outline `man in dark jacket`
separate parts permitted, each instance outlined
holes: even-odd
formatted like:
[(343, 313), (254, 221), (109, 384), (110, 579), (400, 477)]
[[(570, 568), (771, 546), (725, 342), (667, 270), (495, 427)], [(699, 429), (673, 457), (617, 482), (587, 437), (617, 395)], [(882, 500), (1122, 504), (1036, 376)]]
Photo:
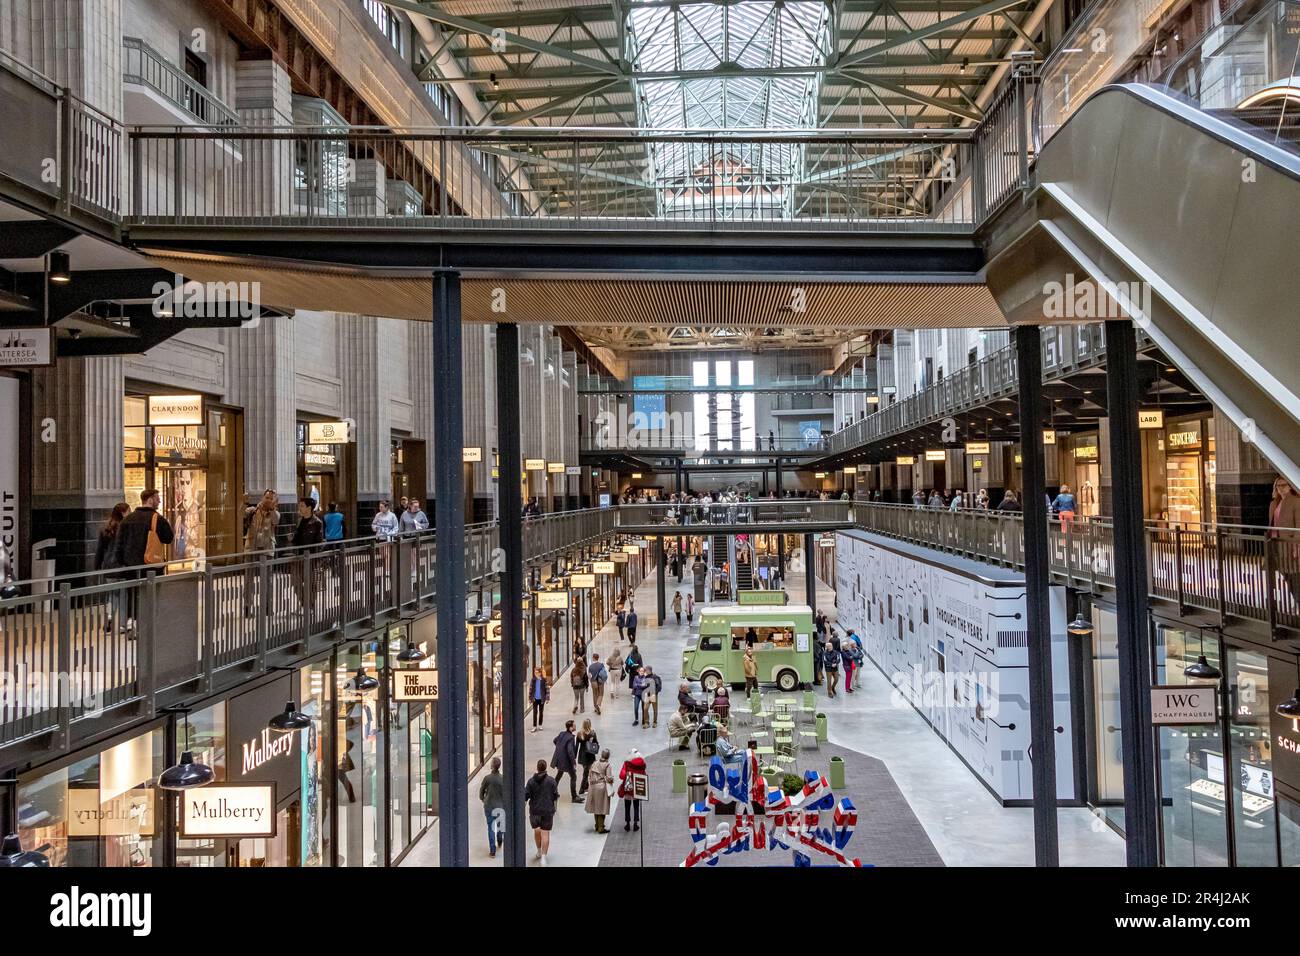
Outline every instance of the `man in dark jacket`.
[(479, 791), (479, 797), (484, 809), (488, 834), (490, 857), (496, 857), (498, 839), (502, 837), (504, 814), (504, 780), (500, 770), (502, 761), (497, 757), (492, 757), (490, 770), (482, 779)]
[[(299, 520), (291, 541), (293, 547), (312, 547), (321, 545), (324, 541), (324, 531), (322, 521), (316, 516), (313, 499), (305, 498), (298, 501)], [(300, 605), (306, 606), (308, 593), (314, 596), (315, 589), (314, 584), (315, 568), (309, 573), (309, 551), (299, 555), (300, 562), (297, 568), (295, 578), (295, 587)]]
[[(141, 506), (137, 508), (121, 522), (116, 535), (115, 551), (116, 567), (126, 569), (135, 569), (142, 565), (160, 565), (162, 560), (146, 561), (150, 533), (155, 534), (160, 545), (170, 545), (174, 539), (174, 532), (171, 525), (157, 510), (160, 504), (160, 492), (154, 488), (148, 488), (141, 492)], [(139, 589), (133, 587), (127, 590), (127, 628), (134, 628)], [(125, 570), (121, 577), (128, 579), (142, 577), (145, 572), (138, 570)]]
[(546, 866), (550, 839), (559, 793), (557, 783), (548, 776), (547, 763), (543, 758), (537, 761), (537, 772), (526, 784), (524, 795), (529, 805), (529, 813), (530, 823), (534, 831), (536, 850), (535, 858), (541, 866)]
[(557, 788), (562, 777), (567, 773), (570, 779), (571, 800), (575, 803), (581, 802), (577, 790), (576, 772), (577, 766), (577, 746), (574, 731), (576, 723), (572, 720), (567, 720), (564, 729), (554, 739), (555, 748), (551, 764), (556, 768), (555, 784)]
[(634, 607), (629, 606), (625, 621), (628, 640), (635, 644), (638, 624), (638, 617)]

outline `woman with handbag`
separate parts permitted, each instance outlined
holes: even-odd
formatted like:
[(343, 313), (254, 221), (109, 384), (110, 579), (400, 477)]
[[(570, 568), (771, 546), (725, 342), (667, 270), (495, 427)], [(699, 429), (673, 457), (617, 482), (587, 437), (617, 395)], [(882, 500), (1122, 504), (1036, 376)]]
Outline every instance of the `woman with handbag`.
[(633, 798), (633, 775), (644, 775), (646, 771), (646, 762), (637, 749), (632, 748), (619, 771), (619, 784), (617, 794), (624, 802), (625, 831), (633, 829), (633, 820), (635, 817), (635, 829), (639, 831), (641, 818), (640, 801)]
[(603, 748), (590, 768), (590, 776), (584, 775), (584, 783), (591, 784), (586, 792), (585, 811), (595, 816), (595, 833), (604, 834), (609, 832), (605, 825), (605, 820), (608, 815), (615, 781), (610, 765), (610, 751)]
[(585, 713), (586, 692), (590, 684), (585, 658), (579, 655), (575, 660), (570, 672), (570, 681), (574, 699), (573, 714), (578, 714), (580, 710)]
[(588, 792), (590, 772), (600, 753), (600, 747), (598, 738), (589, 718), (584, 720), (582, 727), (577, 736), (578, 761), (583, 771), (581, 782), (579, 786), (579, 794), (583, 795)]

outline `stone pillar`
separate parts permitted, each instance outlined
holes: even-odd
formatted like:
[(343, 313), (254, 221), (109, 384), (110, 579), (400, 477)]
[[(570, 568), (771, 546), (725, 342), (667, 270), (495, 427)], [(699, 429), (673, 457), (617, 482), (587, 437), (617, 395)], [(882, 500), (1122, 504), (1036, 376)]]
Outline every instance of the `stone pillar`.
[(344, 343), (343, 352), (348, 358), (343, 378), (343, 405), (346, 415), (355, 422), (355, 444), (358, 512), (356, 519), (358, 528), (368, 529), (381, 499), (390, 499), (392, 492), (391, 445), (392, 429), (388, 392), (384, 384), (386, 373), (383, 360), (382, 320), (372, 316), (346, 315), (339, 318)]
[(244, 488), (247, 502), (255, 503), (266, 489), (273, 489), (279, 497), (282, 536), (291, 531), (297, 494), (297, 412), (294, 352), (294, 330), (291, 318), (262, 318), (254, 325), (247, 325), (230, 339), (231, 401), (244, 407)]
[[(51, 367), (32, 370), (32, 481), (31, 544), (55, 538), (54, 555), (58, 574), (91, 570), (98, 531), (113, 505), (123, 500), (123, 361), (120, 357), (63, 359)], [(43, 420), (51, 419), (54, 441), (42, 441)], [(134, 509), (139, 500), (127, 503)]]

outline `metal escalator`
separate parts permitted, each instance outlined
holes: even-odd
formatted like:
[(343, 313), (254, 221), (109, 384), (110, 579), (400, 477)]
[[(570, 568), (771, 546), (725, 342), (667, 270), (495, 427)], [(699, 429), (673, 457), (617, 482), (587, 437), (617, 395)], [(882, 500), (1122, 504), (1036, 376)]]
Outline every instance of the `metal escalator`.
[[(1158, 88), (1123, 84), (1102, 89), (1076, 111), (1039, 152), (1026, 207), (1009, 212), (990, 232), (989, 287), (1011, 323), (1069, 323), (1130, 316), (1213, 403), (1230, 416), (1267, 459), (1293, 482), (1300, 481), (1300, 170), (1300, 155), (1290, 143), (1295, 105), (1266, 104), (1275, 113), (1234, 110), (1231, 118)], [(1110, 293), (1090, 314), (1080, 314), (1068, 291), (1084, 284)]]

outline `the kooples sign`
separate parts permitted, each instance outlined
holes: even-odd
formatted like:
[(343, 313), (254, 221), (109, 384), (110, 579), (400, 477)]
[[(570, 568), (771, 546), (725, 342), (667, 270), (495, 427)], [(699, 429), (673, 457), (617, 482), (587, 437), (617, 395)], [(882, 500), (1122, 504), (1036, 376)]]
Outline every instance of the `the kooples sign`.
[(227, 768), (228, 778), (234, 782), (276, 783), (281, 797), (286, 797), (297, 791), (301, 784), (300, 756), (303, 732), (283, 733), (268, 729), (267, 722), (270, 717), (283, 711), (287, 700), (296, 699), (290, 677), (285, 677), (231, 699), (227, 705), (228, 741), (231, 758)]

